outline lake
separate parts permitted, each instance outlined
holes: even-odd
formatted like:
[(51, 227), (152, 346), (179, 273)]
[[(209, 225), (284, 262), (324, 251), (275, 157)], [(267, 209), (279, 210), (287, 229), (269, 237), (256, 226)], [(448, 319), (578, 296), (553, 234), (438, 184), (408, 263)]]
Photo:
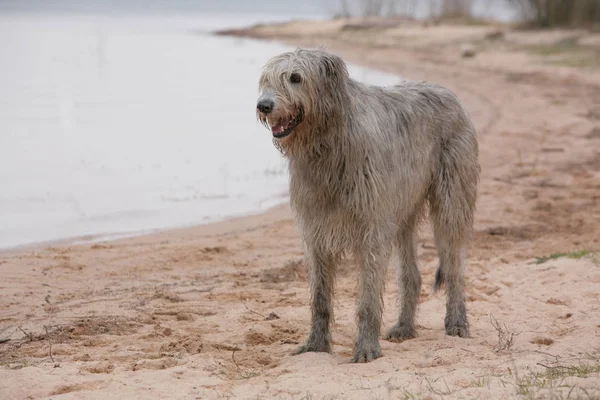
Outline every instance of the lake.
[[(272, 145), (270, 132), (257, 122), (254, 111), (260, 69), (270, 57), (290, 49), (280, 44), (210, 35), (214, 29), (287, 19), (290, 15), (245, 12), (234, 14), (212, 10), (190, 14), (169, 13), (140, 15), (129, 13), (11, 12), (0, 13), (0, 207), (0, 248), (69, 238), (104, 239), (168, 228), (188, 226), (261, 211), (286, 200), (288, 181), (286, 163)], [(351, 75), (362, 81), (383, 85), (398, 83), (398, 77), (350, 65)]]

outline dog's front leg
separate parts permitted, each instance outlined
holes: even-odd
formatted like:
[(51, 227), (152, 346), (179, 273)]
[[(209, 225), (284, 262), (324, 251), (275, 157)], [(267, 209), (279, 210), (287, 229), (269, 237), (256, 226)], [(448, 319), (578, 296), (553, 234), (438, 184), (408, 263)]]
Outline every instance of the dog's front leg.
[(357, 313), (358, 327), (358, 337), (355, 345), (354, 354), (352, 361), (356, 363), (369, 362), (382, 356), (379, 340), (379, 336), (381, 328), (383, 308), (383, 295), (385, 279), (385, 273), (390, 254), (390, 252), (387, 248), (378, 246), (366, 249), (357, 252), (357, 256), (360, 268), (359, 297)]
[(299, 347), (294, 354), (298, 354), (306, 352), (331, 352), (331, 339), (330, 325), (333, 318), (333, 299), (336, 271), (339, 258), (319, 245), (312, 245), (308, 244), (306, 253), (310, 278), (311, 294), (311, 329), (306, 343)]

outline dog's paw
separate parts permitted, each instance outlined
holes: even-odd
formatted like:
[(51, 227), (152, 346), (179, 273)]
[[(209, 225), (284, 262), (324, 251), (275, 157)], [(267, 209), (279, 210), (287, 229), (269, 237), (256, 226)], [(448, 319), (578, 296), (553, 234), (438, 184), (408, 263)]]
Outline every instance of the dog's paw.
[(397, 324), (390, 329), (384, 337), (385, 340), (393, 342), (402, 342), (402, 341), (414, 338), (417, 336), (416, 330), (415, 330), (414, 326), (411, 326), (403, 324)]
[(331, 346), (329, 343), (321, 341), (322, 342), (313, 342), (309, 340), (308, 342), (298, 347), (291, 355), (297, 355), (309, 352), (322, 352), (331, 353)]
[(380, 349), (379, 343), (374, 343), (376, 344), (356, 346), (352, 360), (353, 363), (365, 363), (370, 362), (382, 356), (381, 347)]
[(463, 338), (469, 338), (470, 336), (470, 332), (469, 325), (467, 324), (447, 324), (446, 327), (446, 334), (450, 336), (457, 336)]

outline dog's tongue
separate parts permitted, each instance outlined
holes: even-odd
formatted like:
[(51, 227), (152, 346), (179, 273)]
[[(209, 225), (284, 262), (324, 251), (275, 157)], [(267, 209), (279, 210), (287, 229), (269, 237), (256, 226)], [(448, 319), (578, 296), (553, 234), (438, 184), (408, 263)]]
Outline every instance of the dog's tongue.
[(271, 128), (273, 134), (278, 134), (284, 131), (285, 128), (283, 124), (278, 124), (280, 125), (276, 125)]

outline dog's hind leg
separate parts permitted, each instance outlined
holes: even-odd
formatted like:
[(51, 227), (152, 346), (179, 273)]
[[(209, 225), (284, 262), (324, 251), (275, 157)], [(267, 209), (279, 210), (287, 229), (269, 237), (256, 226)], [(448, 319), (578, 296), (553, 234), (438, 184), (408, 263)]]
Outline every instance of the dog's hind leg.
[(417, 264), (415, 241), (415, 226), (419, 215), (415, 214), (408, 219), (401, 227), (398, 233), (398, 252), (400, 264), (398, 266), (397, 276), (399, 296), (401, 310), (398, 321), (386, 334), (385, 339), (392, 341), (400, 341), (416, 337), (415, 322), (415, 317), (417, 309), (421, 285), (421, 276)]
[(465, 300), (464, 255), (466, 244), (472, 230), (474, 216), (479, 169), (477, 158), (477, 146), (474, 132), (470, 131), (461, 137), (457, 137), (442, 142), (442, 149), (439, 168), (435, 177), (430, 193), (431, 214), (435, 240), (440, 262), (436, 275), (434, 289), (438, 290), (442, 285), (446, 286), (447, 296), (445, 325), (446, 333), (451, 336), (470, 337), (470, 332), (466, 309)]

